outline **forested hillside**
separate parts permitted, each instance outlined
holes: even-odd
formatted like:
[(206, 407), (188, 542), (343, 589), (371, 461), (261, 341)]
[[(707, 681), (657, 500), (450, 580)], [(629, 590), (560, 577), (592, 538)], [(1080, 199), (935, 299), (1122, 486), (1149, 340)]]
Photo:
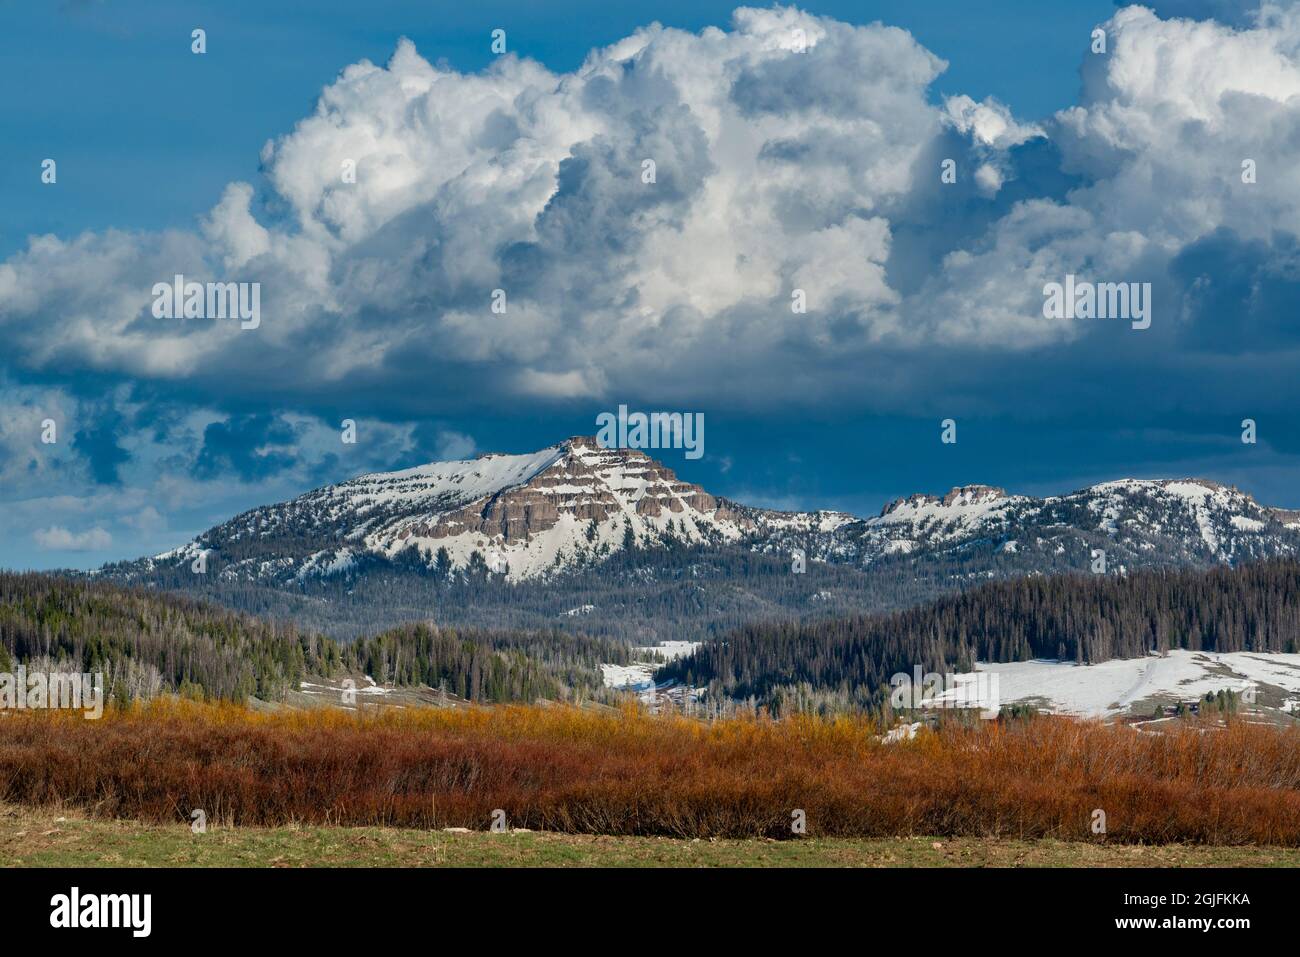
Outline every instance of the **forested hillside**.
[(820, 622), (763, 624), (743, 627), (662, 668), (657, 677), (709, 685), (714, 693), (757, 700), (780, 709), (796, 699), (838, 706), (878, 707), (891, 676), (921, 666), (928, 671), (971, 671), (974, 662), (1053, 658), (1089, 663), (1171, 650), (1300, 652), (1300, 562), (1288, 559), (1214, 570), (1153, 570), (1126, 576), (1075, 575), (1037, 576), (992, 583), (915, 608), (886, 615), (865, 615)]
[(259, 617), (284, 621), (341, 639), (412, 621), (433, 620), (445, 625), (506, 630), (563, 630), (648, 645), (667, 640), (704, 640), (750, 622), (783, 619), (809, 620), (847, 615), (863, 609), (890, 610), (930, 599), (965, 583), (958, 566), (937, 561), (918, 569), (900, 559), (881, 560), (868, 571), (851, 566), (808, 562), (806, 574), (792, 574), (789, 553), (767, 554), (738, 545), (690, 547), (671, 539), (654, 548), (629, 547), (605, 558), (599, 566), (574, 569), (549, 578), (512, 581), (489, 571), (480, 552), (472, 554), (467, 567), (453, 569), (437, 557), (432, 571), (406, 555), (392, 562), (361, 555), (346, 573), (274, 585), (230, 580), (215, 560), (204, 576), (192, 574), (188, 567), (160, 569), (146, 580), (150, 588), (181, 592)]
[(19, 663), (42, 669), (104, 673), (107, 690), (117, 699), (142, 698), (168, 691), (237, 702), (252, 697), (277, 701), (308, 676), (369, 675), (381, 683), (428, 684), (472, 700), (496, 702), (568, 695), (597, 696), (603, 694), (598, 664), (627, 661), (626, 645), (559, 634), (445, 628), (423, 624), (409, 625), (346, 645), (290, 625), (272, 623), (180, 596), (44, 575), (0, 573), (0, 671)]
[(599, 664), (628, 662), (629, 646), (622, 642), (576, 636), (560, 632), (489, 631), (418, 624), (404, 626), (343, 646), (341, 656), (345, 670), (368, 675), (383, 683), (437, 687), (473, 701), (496, 702), (517, 701), (532, 702), (539, 698), (556, 699), (563, 697), (605, 698)]

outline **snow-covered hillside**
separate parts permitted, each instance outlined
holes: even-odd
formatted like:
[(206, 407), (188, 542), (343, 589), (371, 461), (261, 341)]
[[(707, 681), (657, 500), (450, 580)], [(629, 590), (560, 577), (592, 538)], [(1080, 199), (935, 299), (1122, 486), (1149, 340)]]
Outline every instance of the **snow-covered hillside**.
[(1001, 568), (1029, 573), (1091, 568), (1094, 549), (1106, 552), (1107, 569), (1116, 572), (1145, 566), (1229, 563), (1294, 554), (1300, 549), (1300, 522), (1292, 512), (1262, 506), (1241, 490), (1202, 480), (1149, 480), (1125, 479), (1098, 484), (1069, 494), (1038, 499), (987, 486), (958, 487), (942, 497), (916, 495), (890, 503), (875, 517), (841, 526), (819, 543), (825, 558), (867, 565), (895, 555), (962, 560), (978, 554), (990, 565), (995, 555)]
[[(1216, 653), (1173, 649), (1165, 656), (1110, 660), (1090, 665), (1044, 660), (1007, 663), (978, 663), (976, 671), (996, 676), (999, 704), (1032, 703), (1049, 712), (1094, 717), (1112, 717), (1127, 714), (1151, 715), (1153, 705), (1195, 701), (1207, 693), (1229, 690), (1247, 694), (1256, 704), (1287, 712), (1300, 712), (1300, 654), (1244, 652)], [(973, 685), (972, 676), (956, 676), (954, 684)], [(936, 702), (952, 692), (937, 694)], [(987, 678), (981, 688), (991, 688)]]

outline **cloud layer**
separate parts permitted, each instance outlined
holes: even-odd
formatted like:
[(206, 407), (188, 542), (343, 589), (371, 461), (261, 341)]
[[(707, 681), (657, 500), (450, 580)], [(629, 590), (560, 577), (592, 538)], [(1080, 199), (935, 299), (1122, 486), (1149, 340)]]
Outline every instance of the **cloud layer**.
[[(1106, 25), (1104, 54), (1080, 37), (1081, 100), (1053, 117), (1019, 118), (999, 102), (933, 92), (946, 64), (898, 28), (846, 24), (790, 8), (736, 10), (730, 28), (689, 33), (653, 24), (591, 55), (571, 74), (508, 53), (476, 75), (433, 64), (403, 41), (385, 66), (357, 62), (324, 90), (313, 114), (264, 147), (260, 183), (232, 183), (194, 230), (37, 237), (0, 268), (0, 333), (7, 341), (0, 422), (0, 474), (11, 498), (24, 498), (48, 476), (96, 488), (165, 466), (174, 483), (306, 481), (339, 464), (338, 421), (347, 416), (371, 424), (370, 464), (413, 451), (473, 450), (474, 440), (436, 426), (445, 417), (645, 402), (756, 414), (799, 407), (895, 414), (1103, 415), (1130, 412), (1138, 394), (1154, 416), (1177, 391), (1182, 408), (1218, 413), (1230, 406), (1300, 413), (1291, 380), (1300, 258), (1294, 232), (1300, 205), (1300, 17), (1291, 6), (1222, 9), (1210, 2), (1120, 8)], [(1043, 285), (1067, 276), (1154, 284), (1153, 328), (1043, 318)], [(174, 277), (261, 283), (262, 324), (251, 331), (226, 321), (154, 319), (151, 288)], [(43, 418), (60, 420), (68, 443), (32, 451)], [(68, 532), (70, 548), (97, 542)], [(791, 311), (797, 289), (808, 310)]]

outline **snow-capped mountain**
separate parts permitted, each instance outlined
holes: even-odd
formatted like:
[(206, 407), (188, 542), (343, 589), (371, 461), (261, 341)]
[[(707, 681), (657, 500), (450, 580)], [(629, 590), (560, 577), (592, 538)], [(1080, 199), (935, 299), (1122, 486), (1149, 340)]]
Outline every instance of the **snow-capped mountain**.
[(595, 563), (633, 542), (644, 548), (671, 541), (687, 545), (716, 545), (764, 538), (773, 534), (830, 533), (855, 518), (836, 512), (788, 513), (735, 505), (685, 481), (640, 451), (600, 448), (592, 437), (577, 437), (525, 456), (489, 454), (467, 461), (434, 463), (396, 472), (374, 473), (312, 491), (285, 503), (254, 509), (204, 534), (191, 543), (142, 563), (144, 571), (191, 562), (204, 552), (222, 579), (271, 583), (337, 575), (376, 560), (448, 570), (468, 567), (477, 554), (491, 571), (519, 581)]
[(638, 450), (600, 448), (593, 438), (578, 437), (524, 456), (490, 454), (466, 461), (434, 463), (400, 471), (369, 474), (245, 513), (175, 550), (111, 570), (118, 578), (145, 579), (188, 566), (202, 553), (219, 581), (301, 585), (391, 567), (443, 575), (479, 564), (511, 581), (547, 578), (572, 569), (592, 568), (626, 548), (735, 546), (780, 555), (802, 548), (812, 560), (866, 569), (910, 567), (955, 584), (984, 577), (1089, 569), (1103, 550), (1108, 570), (1119, 574), (1138, 567), (1232, 563), (1300, 553), (1300, 514), (1262, 506), (1237, 489), (1201, 480), (1118, 480), (1042, 500), (979, 484), (955, 488), (942, 497), (915, 495), (894, 501), (866, 520), (834, 511), (782, 512), (734, 503), (677, 478), (674, 472)]
[(1029, 571), (1092, 568), (1095, 550), (1105, 552), (1107, 569), (1118, 571), (1155, 565), (1199, 565), (1240, 562), (1296, 553), (1300, 546), (1300, 517), (1293, 512), (1263, 506), (1238, 489), (1199, 479), (1169, 480), (1124, 479), (1095, 485), (1069, 494), (1038, 499), (980, 485), (958, 487), (942, 497), (915, 495), (891, 502), (875, 517), (842, 526), (819, 544), (826, 557), (868, 566), (890, 556), (954, 560), (996, 556), (999, 563)]

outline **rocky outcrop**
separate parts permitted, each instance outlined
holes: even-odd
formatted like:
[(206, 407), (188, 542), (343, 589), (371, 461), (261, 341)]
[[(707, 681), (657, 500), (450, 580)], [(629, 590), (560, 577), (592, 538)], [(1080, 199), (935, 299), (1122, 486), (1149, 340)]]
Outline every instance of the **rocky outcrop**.
[(400, 519), (382, 530), (403, 542), (412, 537), (436, 540), (474, 533), (504, 544), (522, 542), (551, 529), (566, 515), (581, 523), (606, 523), (628, 510), (639, 517), (658, 518), (689, 515), (704, 518), (721, 510), (719, 520), (752, 527), (753, 521), (728, 509), (719, 510), (719, 501), (699, 486), (679, 480), (673, 471), (637, 449), (602, 449), (593, 437), (577, 436), (560, 445), (561, 456), (520, 485), (503, 489), (479, 499), (428, 518)]

